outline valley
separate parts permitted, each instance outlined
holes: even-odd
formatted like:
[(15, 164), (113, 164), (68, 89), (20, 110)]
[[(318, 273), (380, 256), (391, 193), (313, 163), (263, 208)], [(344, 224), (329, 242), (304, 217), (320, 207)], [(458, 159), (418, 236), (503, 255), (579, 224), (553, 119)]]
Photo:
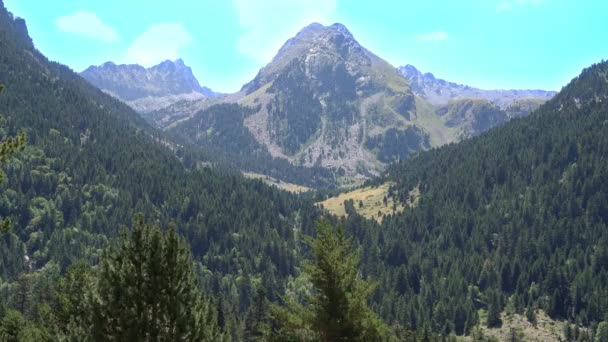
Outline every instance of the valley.
[[(143, 38), (136, 36), (119, 63), (107, 62), (78, 72), (46, 56), (51, 34), (34, 15), (31, 26), (0, 4), (0, 341), (574, 341), (605, 342), (608, 338), (608, 64), (604, 59), (586, 66), (557, 92), (533, 89), (488, 90), (440, 79), (411, 65), (397, 67), (360, 44), (352, 32), (364, 33), (357, 25), (311, 23), (287, 40), (237, 92), (223, 93), (212, 90), (194, 76), (202, 63), (188, 65), (176, 52), (193, 52), (205, 35), (185, 35), (178, 25), (160, 25), (185, 46), (162, 52), (159, 65), (149, 55), (141, 65), (129, 60)], [(127, 43), (130, 36), (107, 29), (86, 34), (109, 51)], [(462, 43), (453, 31), (413, 35), (411, 45)], [(60, 34), (69, 35), (63, 16), (53, 22)], [(227, 52), (205, 47), (205, 53), (218, 53), (223, 63), (230, 63)], [(513, 2), (511, 11), (533, 4)], [(95, 25), (90, 12), (83, 13), (88, 24)], [(161, 44), (164, 35), (155, 34), (152, 43)]]

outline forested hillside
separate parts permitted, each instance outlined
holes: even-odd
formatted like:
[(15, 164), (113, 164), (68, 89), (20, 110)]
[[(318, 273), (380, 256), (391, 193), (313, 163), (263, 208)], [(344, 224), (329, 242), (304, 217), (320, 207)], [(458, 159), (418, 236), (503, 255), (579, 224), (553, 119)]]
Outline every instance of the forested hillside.
[(136, 213), (145, 213), (146, 219), (165, 227), (174, 223), (178, 233), (188, 241), (204, 288), (224, 298), (226, 312), (242, 313), (248, 310), (255, 284), (263, 282), (270, 298), (281, 292), (282, 280), (292, 273), (298, 262), (294, 253), (296, 231), (313, 233), (315, 208), (292, 195), (278, 191), (258, 181), (244, 180), (238, 172), (227, 169), (187, 170), (176, 156), (184, 153), (180, 147), (167, 141), (127, 106), (96, 89), (66, 67), (49, 61), (34, 48), (23, 20), (14, 18), (0, 6), (0, 81), (7, 88), (0, 96), (0, 111), (4, 116), (1, 133), (3, 139), (21, 132), (27, 134), (27, 145), (24, 151), (1, 165), (6, 174), (0, 193), (0, 216), (11, 220), (12, 228), (0, 237), (0, 316), (8, 309), (18, 309), (27, 319), (39, 320), (62, 272), (79, 259), (94, 264), (122, 227), (130, 225)]
[(231, 165), (242, 170), (257, 172), (272, 177), (277, 177), (284, 181), (305, 185), (316, 188), (328, 188), (335, 187), (336, 178), (332, 171), (318, 166), (308, 167), (292, 165), (285, 159), (273, 157), (263, 145), (258, 142), (244, 124), (245, 118), (253, 113), (252, 109), (236, 104), (218, 104), (197, 113), (188, 121), (176, 125), (167, 131), (176, 141), (184, 141), (184, 143), (202, 147), (208, 154), (213, 154), (213, 159), (227, 165)]
[[(308, 178), (324, 186), (331, 175), (274, 161), (245, 125), (245, 116), (261, 109), (223, 103), (193, 115), (196, 125), (183, 126), (188, 140), (167, 136), (148, 125), (131, 108), (96, 89), (66, 67), (49, 61), (34, 48), (23, 20), (13, 18), (0, 1), (0, 83), (7, 87), (0, 95), (0, 168), (3, 172), (0, 195), (0, 341), (107, 340), (124, 341), (185, 340), (308, 341), (443, 340), (469, 334), (481, 341), (479, 326), (500, 327), (502, 314), (517, 313), (535, 325), (538, 309), (576, 328), (578, 341), (602, 341), (608, 325), (608, 61), (591, 66), (533, 114), (463, 142), (416, 154), (411, 159), (391, 165), (386, 174), (367, 183), (364, 193), (382, 186), (375, 201), (385, 208), (368, 214), (374, 221), (357, 214), (357, 208), (372, 210), (363, 200), (342, 203), (346, 217), (325, 216), (311, 201), (324, 193), (294, 195), (242, 177), (240, 171), (221, 165), (224, 158), (252, 166), (257, 157), (265, 161), (260, 171)], [(417, 130), (386, 131), (386, 138), (365, 141), (387, 163), (397, 154), (404, 158), (411, 152), (396, 148), (400, 141), (417, 140)], [(274, 97), (266, 110), (285, 120), (278, 108), (300, 105), (280, 96), (296, 83), (297, 65), (266, 88)], [(482, 114), (466, 101), (446, 108), (446, 117), (469, 122)], [(287, 149), (305, 141), (304, 131), (278, 137)], [(287, 118), (307, 130), (301, 117)]]
[(608, 62), (602, 62), (586, 69), (555, 97), (528, 118), (516, 120), (477, 138), (421, 154), (411, 160), (392, 166), (384, 179), (396, 183), (389, 191), (399, 201), (407, 203), (410, 191), (419, 188), (421, 194), (416, 207), (406, 209), (403, 214), (386, 217), (381, 225), (359, 218), (352, 203), (346, 226), (362, 244), (365, 273), (381, 283), (375, 301), (376, 307), (385, 319), (413, 330), (426, 329), (443, 333), (468, 334), (481, 320), (490, 326), (500, 325), (497, 313), (504, 310), (533, 316), (533, 309), (543, 309), (554, 319), (568, 320), (579, 325), (593, 327), (607, 318), (608, 310), (608, 125)]

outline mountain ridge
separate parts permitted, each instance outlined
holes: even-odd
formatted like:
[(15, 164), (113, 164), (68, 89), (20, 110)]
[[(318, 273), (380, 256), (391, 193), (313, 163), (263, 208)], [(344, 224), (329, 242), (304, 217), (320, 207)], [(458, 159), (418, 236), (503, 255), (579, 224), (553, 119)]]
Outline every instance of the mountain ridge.
[[(423, 75), (412, 66), (396, 68), (361, 45), (343, 24), (337, 23), (327, 26), (312, 22), (284, 43), (270, 62), (259, 70), (255, 77), (236, 93), (191, 101), (184, 100), (144, 114), (149, 121), (193, 143), (223, 149), (218, 143), (221, 139), (211, 136), (209, 132), (232, 134), (223, 127), (212, 127), (218, 120), (206, 121), (224, 110), (206, 112), (213, 106), (228, 103), (243, 107), (242, 121), (237, 119), (234, 136), (224, 137), (235, 141), (246, 139), (242, 129), (248, 130), (257, 143), (268, 151), (272, 157), (284, 159), (299, 167), (322, 167), (346, 178), (363, 179), (379, 175), (390, 162), (403, 159), (414, 153), (471, 137), (504, 123), (513, 118), (526, 116), (553, 94), (549, 92), (516, 91), (515, 95), (502, 92), (490, 92), (438, 79), (430, 74)], [(457, 89), (439, 101), (424, 92), (431, 80), (438, 85)], [(417, 77), (404, 76), (404, 68), (411, 71)], [(539, 94), (545, 97), (531, 97)], [(417, 81), (427, 79), (427, 83)]]
[(409, 64), (398, 68), (399, 72), (409, 81), (415, 94), (424, 98), (433, 104), (438, 105), (446, 105), (450, 100), (466, 98), (482, 98), (490, 101), (502, 109), (505, 109), (516, 101), (521, 99), (534, 98), (547, 100), (554, 96), (558, 92), (534, 89), (494, 89), (490, 90), (482, 89), (437, 78), (431, 72), (423, 73), (414, 66)]
[(188, 67), (181, 58), (174, 61), (166, 60), (154, 66), (147, 68), (137, 64), (116, 64), (110, 61), (98, 66), (91, 66), (80, 73), (85, 79), (97, 87), (127, 103), (137, 111), (142, 113), (146, 113), (163, 108), (180, 101), (187, 100), (191, 101), (200, 99), (211, 98), (219, 95), (208, 88), (200, 85), (189, 66)]

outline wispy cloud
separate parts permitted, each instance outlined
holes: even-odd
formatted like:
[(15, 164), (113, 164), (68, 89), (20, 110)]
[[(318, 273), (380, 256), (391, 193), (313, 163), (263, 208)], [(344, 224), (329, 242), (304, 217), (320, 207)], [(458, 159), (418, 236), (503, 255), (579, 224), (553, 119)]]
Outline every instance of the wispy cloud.
[(436, 31), (438, 32), (433, 32), (418, 34), (416, 35), (416, 39), (420, 41), (441, 41), (446, 40), (448, 39), (448, 35), (446, 32), (442, 31)]
[(116, 31), (110, 26), (106, 24), (93, 12), (83, 10), (79, 10), (71, 14), (59, 17), (55, 21), (56, 26), (60, 31), (93, 39), (102, 41), (107, 43), (111, 43), (120, 41), (120, 37)]
[(512, 10), (517, 7), (520, 7), (532, 5), (538, 5), (542, 4), (545, 0), (511, 0), (507, 1), (503, 1), (498, 4), (495, 10), (499, 13), (508, 11)]
[(513, 4), (510, 2), (502, 2), (497, 6), (496, 11), (500, 13), (501, 12), (508, 11), (512, 9), (513, 8)]
[(240, 25), (243, 31), (237, 42), (237, 48), (240, 54), (254, 59), (261, 63), (269, 62), (283, 43), (300, 29), (313, 22), (328, 24), (332, 19), (337, 7), (337, 0), (262, 0), (258, 1), (244, 0), (233, 0), (233, 5), (238, 15)]
[(148, 27), (143, 33), (138, 36), (128, 49), (126, 53), (127, 62), (132, 63), (136, 63), (145, 66), (151, 66), (168, 59), (173, 60), (180, 57), (179, 50), (192, 41), (192, 37), (181, 23), (160, 23)]

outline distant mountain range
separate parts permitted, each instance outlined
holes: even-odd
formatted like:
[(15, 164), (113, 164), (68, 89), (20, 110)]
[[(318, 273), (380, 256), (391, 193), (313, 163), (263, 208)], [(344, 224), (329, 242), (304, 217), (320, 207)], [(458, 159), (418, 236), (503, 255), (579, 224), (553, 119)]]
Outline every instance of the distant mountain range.
[[(554, 92), (538, 90), (483, 90), (438, 79), (429, 73), (423, 74), (411, 65), (396, 68), (359, 44), (345, 26), (339, 23), (329, 26), (313, 23), (285, 43), (271, 62), (260, 70), (254, 79), (246, 84), (237, 93), (219, 96), (208, 89), (201, 88), (188, 67), (180, 60), (145, 69), (139, 66), (117, 66), (107, 63), (100, 67), (92, 67), (83, 72), (83, 76), (105, 91), (125, 100), (155, 125), (194, 143), (219, 149), (229, 149), (225, 144), (240, 141), (245, 147), (257, 142), (256, 150), (265, 149), (272, 157), (285, 159), (294, 165), (325, 168), (346, 179), (371, 177), (380, 173), (387, 163), (406, 158), (412, 153), (471, 137), (504, 123), (513, 118), (527, 115), (553, 96)], [(236, 118), (228, 129), (216, 116), (228, 109), (210, 110), (213, 106), (223, 103), (238, 104), (243, 114), (234, 114), (235, 107), (228, 110)]]
[(407, 79), (414, 93), (435, 105), (445, 105), (451, 100), (467, 98), (478, 98), (488, 100), (500, 108), (504, 109), (519, 100), (532, 98), (547, 101), (557, 93), (553, 91), (537, 90), (485, 90), (436, 78), (432, 73), (422, 73), (415, 67), (409, 64), (398, 68), (399, 72)]
[(214, 97), (218, 95), (209, 88), (201, 86), (193, 74), (191, 68), (184, 64), (182, 58), (174, 61), (167, 60), (148, 69), (136, 64), (124, 65), (118, 65), (112, 62), (107, 62), (100, 66), (91, 66), (81, 73), (84, 78), (97, 87), (127, 103), (138, 112), (145, 113), (159, 109), (184, 100), (190, 101)]

